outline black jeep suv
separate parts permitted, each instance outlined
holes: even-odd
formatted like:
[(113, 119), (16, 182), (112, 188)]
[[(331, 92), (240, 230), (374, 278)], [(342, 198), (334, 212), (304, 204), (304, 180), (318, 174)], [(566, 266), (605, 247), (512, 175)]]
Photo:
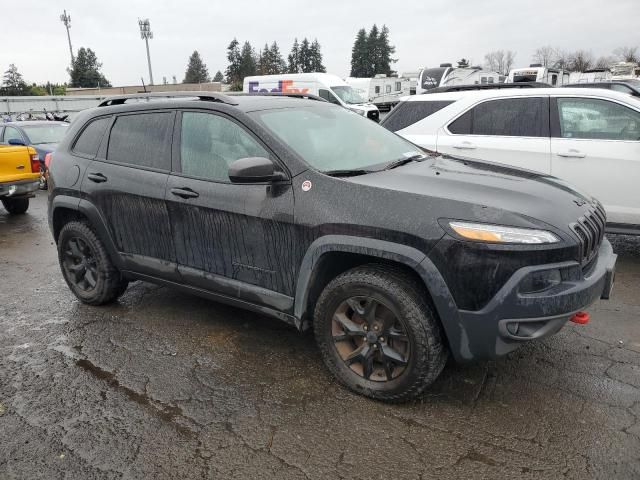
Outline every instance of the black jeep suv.
[(326, 365), (341, 382), (357, 392), (377, 399), (401, 401), (418, 395), (439, 375), (449, 354), (459, 361), (493, 358), (508, 353), (525, 342), (556, 333), (575, 313), (610, 293), (616, 256), (604, 236), (605, 214), (599, 203), (551, 177), (483, 162), (427, 154), (409, 142), (350, 111), (309, 96), (237, 96), (192, 92), (172, 98), (112, 98), (78, 116), (50, 164), (49, 224), (58, 248), (61, 270), (71, 290), (82, 301), (95, 306), (117, 299), (133, 278), (166, 285), (282, 319), (303, 330), (312, 327)]

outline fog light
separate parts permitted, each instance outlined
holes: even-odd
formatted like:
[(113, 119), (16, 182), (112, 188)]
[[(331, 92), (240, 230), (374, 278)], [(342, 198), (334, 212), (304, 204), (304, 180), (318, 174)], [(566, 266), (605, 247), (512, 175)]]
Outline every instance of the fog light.
[(562, 279), (561, 274), (559, 269), (549, 270), (539, 271), (531, 273), (524, 278), (520, 285), (520, 292), (525, 294), (542, 292), (561, 283)]

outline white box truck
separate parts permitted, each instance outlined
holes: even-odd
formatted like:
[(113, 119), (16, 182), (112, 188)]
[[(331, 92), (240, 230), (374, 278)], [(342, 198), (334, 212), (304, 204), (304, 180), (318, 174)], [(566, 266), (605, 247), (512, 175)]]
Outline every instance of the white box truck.
[(244, 77), (243, 92), (248, 93), (299, 93), (316, 95), (330, 102), (344, 107), (377, 122), (379, 121), (379, 109), (371, 103), (342, 79), (335, 75), (323, 73), (301, 73), (297, 74), (284, 74)]
[(377, 106), (380, 111), (387, 111), (397, 104), (401, 97), (410, 95), (410, 80), (396, 77), (388, 77), (382, 74), (371, 78), (363, 78), (349, 77), (344, 80), (365, 97), (370, 102)]

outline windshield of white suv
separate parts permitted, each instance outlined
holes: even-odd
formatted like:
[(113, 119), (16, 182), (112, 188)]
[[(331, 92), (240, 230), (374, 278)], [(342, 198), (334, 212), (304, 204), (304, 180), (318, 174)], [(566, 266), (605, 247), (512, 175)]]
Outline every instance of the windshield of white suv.
[(350, 86), (332, 86), (331, 89), (342, 101), (348, 104), (357, 104), (366, 103), (367, 101), (361, 94)]
[(374, 122), (344, 108), (331, 106), (323, 108), (307, 107), (260, 111), (250, 114), (282, 140), (315, 169), (323, 172), (363, 170), (369, 171), (380, 170), (401, 160), (424, 157), (424, 153), (418, 147), (385, 129)]
[(21, 126), (27, 135), (32, 145), (35, 145), (51, 143), (58, 143), (61, 141), (68, 129), (68, 124), (58, 124), (50, 123), (52, 124), (32, 125), (25, 125)]

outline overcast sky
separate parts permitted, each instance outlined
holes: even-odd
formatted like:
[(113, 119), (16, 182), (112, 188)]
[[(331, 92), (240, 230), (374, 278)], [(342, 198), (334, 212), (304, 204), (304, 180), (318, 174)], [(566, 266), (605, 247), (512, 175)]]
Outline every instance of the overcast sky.
[(103, 72), (113, 85), (139, 84), (141, 75), (148, 83), (148, 76), (144, 43), (139, 37), (138, 17), (149, 18), (154, 36), (150, 43), (154, 82), (161, 83), (164, 75), (169, 82), (174, 74), (182, 82), (189, 55), (196, 49), (200, 52), (212, 75), (226, 68), (226, 47), (234, 36), (240, 41), (249, 40), (255, 48), (276, 40), (286, 56), (295, 36), (319, 39), (327, 71), (343, 77), (349, 74), (351, 49), (357, 30), (375, 23), (389, 26), (391, 43), (396, 46), (396, 70), (403, 72), (469, 57), (474, 64), (481, 64), (485, 53), (497, 49), (510, 49), (516, 52), (516, 66), (528, 66), (533, 52), (538, 46), (551, 45), (570, 50), (581, 49), (591, 50), (595, 56), (610, 54), (615, 48), (626, 45), (639, 45), (638, 22), (640, 15), (640, 0), (535, 0), (435, 0), (403, 2), (387, 0), (350, 1), (346, 0), (247, 2), (242, 1), (194, 0), (170, 1), (160, 0), (111, 0), (100, 2), (81, 0), (54, 1), (46, 0), (23, 0), (12, 3), (3, 15), (0, 69), (4, 72), (10, 63), (15, 63), (27, 82), (68, 81), (66, 70), (70, 60), (65, 29), (59, 17), (64, 8), (72, 16), (71, 39), (75, 51), (81, 46), (93, 48), (103, 65)]

